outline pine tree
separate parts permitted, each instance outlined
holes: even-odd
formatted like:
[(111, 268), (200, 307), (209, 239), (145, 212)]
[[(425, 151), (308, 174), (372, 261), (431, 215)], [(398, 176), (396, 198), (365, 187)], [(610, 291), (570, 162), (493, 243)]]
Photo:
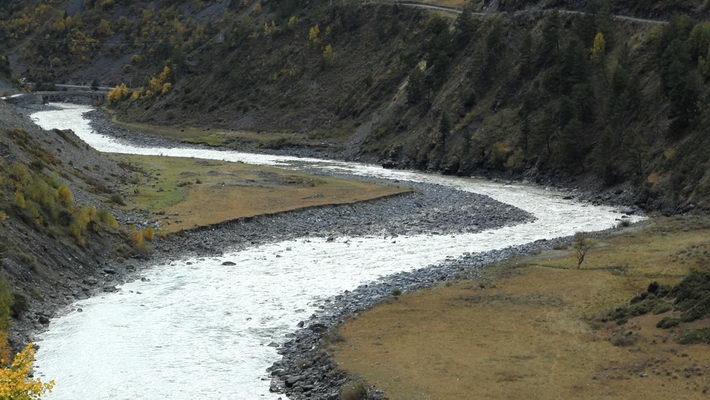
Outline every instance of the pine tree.
[(471, 10), (472, 5), (469, 1), (464, 7), (461, 14), (456, 18), (454, 38), (455, 48), (458, 50), (464, 49), (468, 44), (476, 29)]
[(423, 100), (425, 96), (425, 88), (424, 84), (425, 74), (419, 66), (416, 66), (410, 75), (409, 78), (406, 91), (407, 95), (407, 102), (410, 104), (417, 104)]

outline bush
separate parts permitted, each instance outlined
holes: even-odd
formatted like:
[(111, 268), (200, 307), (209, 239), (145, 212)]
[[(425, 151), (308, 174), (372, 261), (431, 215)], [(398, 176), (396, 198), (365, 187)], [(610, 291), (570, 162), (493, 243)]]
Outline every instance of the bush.
[(56, 191), (56, 195), (59, 201), (63, 206), (68, 208), (73, 205), (73, 194), (71, 190), (65, 185), (61, 185)]
[(6, 332), (10, 327), (10, 318), (12, 314), (11, 310), (13, 303), (13, 298), (8, 282), (4, 280), (0, 280), (0, 332)]
[(683, 344), (710, 344), (710, 328), (704, 328), (700, 329), (696, 329), (685, 332), (678, 338), (678, 343)]
[(657, 329), (658, 328), (663, 329), (669, 329), (673, 327), (677, 326), (681, 323), (679, 318), (670, 317), (666, 317), (662, 319), (656, 324)]
[(364, 400), (368, 398), (368, 392), (367, 388), (364, 383), (360, 380), (355, 380), (347, 383), (341, 388), (340, 393), (340, 400)]
[(619, 347), (626, 347), (631, 346), (637, 343), (641, 336), (635, 333), (628, 332), (628, 333), (616, 335), (617, 336), (612, 337), (611, 341), (612, 345)]
[(149, 241), (153, 241), (155, 237), (155, 231), (153, 227), (152, 226), (148, 226), (143, 232), (143, 235), (145, 239)]
[(670, 296), (676, 298), (675, 302), (676, 308), (682, 311), (681, 320), (684, 322), (690, 322), (704, 317), (710, 314), (710, 274), (696, 271), (689, 275), (671, 291)]
[(655, 315), (661, 314), (672, 310), (672, 305), (666, 302), (660, 302), (656, 304), (657, 305), (653, 308), (652, 313)]
[(29, 304), (27, 298), (22, 294), (16, 292), (12, 294), (12, 298), (11, 315), (16, 318), (20, 317), (21, 315), (29, 309)]
[(115, 217), (105, 209), (101, 209), (97, 211), (97, 217), (100, 223), (112, 228), (118, 228), (119, 225)]
[(143, 231), (138, 230), (134, 230), (136, 231), (132, 232), (131, 237), (133, 243), (135, 247), (141, 249), (145, 247), (145, 245)]
[(125, 206), (126, 204), (121, 194), (117, 193), (110, 195), (110, 201), (115, 204), (122, 206)]

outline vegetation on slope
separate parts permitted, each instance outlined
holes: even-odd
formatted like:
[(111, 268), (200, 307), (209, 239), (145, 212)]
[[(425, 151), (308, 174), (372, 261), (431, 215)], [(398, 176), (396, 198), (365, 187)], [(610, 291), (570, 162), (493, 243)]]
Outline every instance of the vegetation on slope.
[[(559, 181), (583, 177), (587, 189), (625, 185), (628, 200), (648, 208), (674, 212), (696, 207), (708, 208), (710, 180), (706, 150), (710, 145), (702, 129), (708, 122), (710, 24), (679, 16), (666, 26), (613, 19), (612, 12), (629, 11), (669, 19), (670, 10), (701, 16), (704, 9), (700, 2), (614, 2), (604, 1), (544, 3), (544, 8), (559, 7), (586, 10), (586, 14), (543, 12), (473, 16), (470, 12), (486, 8), (480, 1), (472, 1), (455, 21), (421, 10), (401, 6), (366, 4), (357, 1), (300, 3), (288, 0), (222, 3), (196, 0), (179, 3), (156, 2), (142, 5), (115, 1), (32, 3), (10, 7), (1, 30), (21, 72), (34, 81), (56, 81), (61, 76), (91, 76), (94, 80), (118, 85), (110, 99), (123, 118), (158, 124), (206, 126), (237, 130), (292, 132), (339, 143), (343, 153), (387, 160), (388, 164), (464, 175), (484, 172)], [(499, 4), (505, 10), (536, 8), (538, 2), (510, 1)]]
[[(672, 0), (668, 1), (652, 0), (617, 0), (608, 2), (610, 10), (615, 13), (623, 15), (629, 15), (644, 18), (656, 18), (669, 20), (672, 16), (682, 14), (691, 15), (699, 19), (706, 18), (710, 9), (710, 3), (704, 0)], [(554, 0), (550, 1), (530, 0), (503, 0), (499, 2), (499, 10), (510, 11), (531, 8), (560, 8), (570, 10), (585, 11), (594, 6), (595, 0), (580, 1), (578, 0)]]

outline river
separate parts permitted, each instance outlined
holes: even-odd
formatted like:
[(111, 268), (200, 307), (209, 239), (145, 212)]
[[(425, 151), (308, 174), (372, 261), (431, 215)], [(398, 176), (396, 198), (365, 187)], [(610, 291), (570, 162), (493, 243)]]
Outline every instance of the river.
[[(95, 133), (83, 115), (92, 108), (61, 103), (58, 110), (36, 112), (32, 117), (44, 129), (71, 129), (88, 144), (103, 152), (190, 157), (242, 162), (296, 169), (319, 170), (408, 181), (433, 183), (482, 194), (532, 213), (537, 218), (534, 222), (469, 234), (399, 236), (396, 241), (376, 236), (337, 239), (306, 238), (256, 246), (239, 251), (226, 251), (221, 257), (189, 258), (153, 266), (143, 272), (144, 279), (123, 285), (117, 293), (104, 294), (76, 303), (71, 309), (82, 308), (52, 320), (48, 330), (40, 338), (36, 369), (38, 377), (57, 380), (56, 389), (45, 399), (242, 399), (246, 400), (286, 398), (269, 392), (270, 379), (265, 369), (280, 358), (275, 349), (298, 324), (315, 312), (319, 301), (392, 273), (425, 267), (468, 252), (480, 252), (573, 234), (577, 231), (596, 231), (613, 227), (622, 215), (615, 208), (589, 205), (565, 199), (564, 193), (529, 185), (496, 183), (479, 179), (450, 177), (411, 171), (387, 170), (375, 165), (196, 148), (139, 147)], [(230, 260), (237, 266), (221, 265)]]

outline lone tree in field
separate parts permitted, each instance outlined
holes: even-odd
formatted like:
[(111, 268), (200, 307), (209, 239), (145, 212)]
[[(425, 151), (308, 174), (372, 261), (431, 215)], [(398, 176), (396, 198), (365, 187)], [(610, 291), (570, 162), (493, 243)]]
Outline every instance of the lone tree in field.
[(593, 242), (589, 239), (588, 239), (586, 234), (582, 232), (577, 232), (574, 236), (572, 246), (575, 249), (577, 257), (577, 268), (579, 269), (584, 261), (585, 257), (587, 253), (593, 246)]

